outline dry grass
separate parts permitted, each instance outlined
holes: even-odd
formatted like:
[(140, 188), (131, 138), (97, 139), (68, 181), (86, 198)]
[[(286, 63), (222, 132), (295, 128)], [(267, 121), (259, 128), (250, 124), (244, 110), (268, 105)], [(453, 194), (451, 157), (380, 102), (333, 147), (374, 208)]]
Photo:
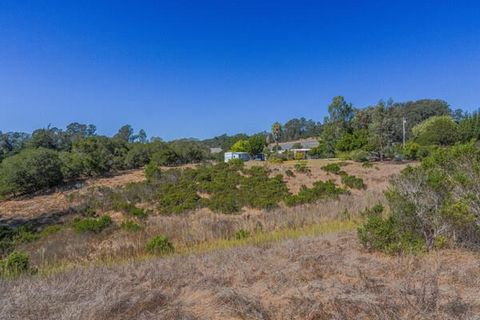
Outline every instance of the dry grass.
[[(88, 187), (99, 186), (118, 187), (126, 184), (130, 182), (137, 182), (145, 179), (142, 169), (129, 171), (109, 178), (101, 178), (88, 180), (78, 186), (78, 189), (71, 188), (43, 195), (38, 195), (33, 197), (4, 201), (0, 201), (0, 222), (12, 220), (25, 221), (32, 219), (48, 219), (49, 215), (56, 214), (68, 214), (71, 204), (68, 200), (68, 196), (73, 193), (84, 192)], [(340, 179), (337, 175), (329, 174), (320, 169), (322, 165), (337, 160), (309, 160), (308, 165), (311, 170), (311, 174), (296, 174), (296, 177), (290, 178), (285, 175), (285, 171), (289, 169), (293, 170), (295, 162), (292, 161), (276, 165), (265, 162), (260, 162), (254, 161), (247, 163), (248, 166), (255, 165), (263, 165), (267, 166), (273, 170), (275, 174), (280, 173), (284, 174), (286, 180), (289, 188), (292, 192), (296, 193), (302, 184), (310, 186), (317, 180), (322, 180), (333, 179), (340, 183)], [(364, 179), (370, 192), (376, 192), (381, 193), (385, 188), (388, 181), (388, 177), (401, 171), (407, 165), (388, 162), (378, 163), (372, 168), (363, 168), (360, 163), (350, 162), (343, 168), (346, 172), (360, 177)], [(361, 191), (353, 191), (354, 193), (361, 194)]]
[[(263, 165), (268, 167), (275, 173), (283, 174), (291, 192), (295, 193), (298, 192), (302, 184), (311, 187), (315, 181), (332, 179), (339, 185), (341, 185), (341, 180), (339, 175), (328, 173), (321, 169), (322, 166), (331, 163), (343, 162), (342, 170), (346, 172), (350, 175), (354, 175), (363, 179), (367, 186), (370, 192), (381, 193), (385, 190), (388, 184), (388, 180), (392, 175), (397, 174), (408, 165), (404, 163), (386, 162), (374, 163), (373, 167), (367, 168), (363, 167), (361, 163), (350, 161), (343, 161), (336, 159), (318, 159), (306, 161), (311, 173), (299, 173), (295, 172), (295, 177), (290, 177), (286, 176), (285, 171), (289, 169), (293, 171), (296, 161), (287, 161), (281, 164), (274, 164), (266, 162), (250, 162), (246, 165)], [(353, 193), (361, 195), (362, 191), (359, 190), (354, 190)]]
[[(291, 208), (281, 207), (272, 211), (247, 210), (237, 215), (216, 214), (205, 209), (178, 216), (149, 216), (142, 231), (134, 233), (113, 229), (97, 235), (78, 235), (67, 229), (19, 248), (31, 254), (33, 264), (41, 266), (39, 276), (0, 281), (0, 319), (309, 319), (480, 319), (480, 254), (458, 250), (445, 250), (417, 256), (393, 257), (365, 252), (359, 246), (353, 228), (359, 211), (385, 200), (383, 194), (389, 176), (400, 171), (405, 166), (390, 163), (376, 164), (377, 168), (363, 168), (360, 164), (350, 163), (342, 169), (365, 180), (368, 188), (333, 200)], [(147, 256), (143, 249), (147, 239), (158, 234), (168, 235), (177, 249), (177, 254), (164, 257)], [(293, 191), (302, 184), (308, 185), (319, 179), (338, 178), (320, 169), (326, 160), (309, 161), (311, 174), (298, 174), (287, 182)], [(49, 209), (60, 208), (61, 202), (54, 203), (58, 193), (30, 199), (39, 203), (53, 201)], [(104, 181), (116, 187), (132, 180), (127, 175)], [(265, 163), (278, 173), (293, 167), (293, 162), (277, 166)], [(234, 234), (241, 229), (251, 231), (251, 237), (235, 239)], [(140, 172), (132, 172), (136, 179), (143, 179)], [(344, 217), (345, 208), (353, 220)]]
[(271, 211), (249, 210), (237, 215), (229, 215), (213, 213), (208, 209), (203, 209), (183, 215), (169, 216), (153, 215), (143, 222), (145, 228), (138, 232), (129, 232), (121, 230), (115, 227), (100, 234), (75, 234), (70, 228), (66, 228), (58, 233), (52, 234), (35, 242), (20, 245), (18, 249), (29, 253), (34, 264), (41, 265), (72, 263), (83, 263), (87, 261), (104, 260), (119, 257), (124, 258), (135, 257), (143, 253), (145, 244), (148, 239), (159, 234), (165, 235), (178, 247), (189, 247), (211, 241), (229, 239), (233, 238), (238, 230), (243, 229), (252, 232), (270, 232), (283, 229), (300, 229), (334, 220), (342, 216), (346, 209), (352, 219), (358, 216), (358, 212), (379, 202), (383, 202), (384, 198), (375, 193), (366, 192), (363, 196), (353, 195), (342, 195), (339, 200), (330, 200), (318, 203), (293, 207), (282, 207)]
[(44, 278), (26, 278), (0, 282), (0, 318), (5, 319), (477, 319), (480, 312), (480, 256), (471, 252), (455, 251), (434, 252), (424, 256), (390, 257), (362, 252), (352, 233), (341, 233), (221, 250), (205, 253), (151, 260), (108, 267), (82, 268)]

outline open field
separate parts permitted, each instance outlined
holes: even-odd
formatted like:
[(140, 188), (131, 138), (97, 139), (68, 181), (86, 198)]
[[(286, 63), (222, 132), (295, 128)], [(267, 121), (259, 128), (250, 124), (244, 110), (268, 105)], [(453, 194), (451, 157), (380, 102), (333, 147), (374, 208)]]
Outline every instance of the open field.
[[(358, 163), (349, 162), (341, 168), (349, 173), (363, 178), (367, 186), (366, 190), (351, 190), (350, 194), (341, 195), (339, 199), (322, 201), (317, 203), (288, 207), (284, 205), (272, 210), (263, 210), (246, 208), (239, 214), (227, 214), (215, 213), (206, 208), (179, 215), (150, 214), (141, 224), (145, 226), (140, 232), (130, 232), (117, 228), (110, 229), (98, 234), (77, 234), (69, 227), (35, 241), (18, 245), (17, 249), (28, 253), (33, 264), (47, 270), (61, 266), (83, 265), (86, 263), (119, 259), (130, 259), (143, 255), (145, 243), (154, 236), (160, 234), (167, 236), (174, 243), (176, 248), (187, 248), (201, 244), (223, 239), (232, 239), (240, 229), (250, 232), (267, 232), (288, 228), (302, 228), (334, 220), (347, 214), (349, 219), (356, 219), (359, 212), (378, 203), (385, 202), (383, 192), (390, 176), (404, 168), (406, 164), (380, 163), (368, 169)], [(89, 186), (98, 185), (115, 187), (144, 179), (142, 171), (137, 170), (116, 177), (87, 181), (86, 185), (78, 190), (71, 190), (64, 193), (56, 193), (23, 200), (2, 202), (2, 212), (10, 212), (5, 216), (15, 216), (23, 209), (25, 221), (30, 221), (41, 218), (54, 223), (69, 221), (76, 215), (67, 196), (85, 192)], [(311, 186), (314, 181), (332, 179), (340, 184), (338, 175), (327, 173), (320, 168), (333, 160), (313, 160), (308, 162), (310, 173), (296, 173), (294, 177), (288, 177), (284, 172), (289, 169), (294, 170), (295, 161), (278, 165), (262, 162), (251, 162), (246, 165), (264, 165), (269, 167), (273, 174), (282, 173), (291, 191), (297, 192), (302, 184)], [(109, 211), (104, 213), (110, 215), (118, 227), (126, 217), (121, 212)]]
[[(106, 178), (93, 179), (80, 183), (74, 188), (59, 189), (58, 191), (36, 196), (4, 201), (0, 201), (0, 223), (11, 223), (15, 221), (24, 222), (35, 219), (43, 219), (47, 220), (55, 214), (60, 215), (69, 213), (71, 204), (68, 199), (69, 195), (81, 193), (90, 187), (97, 186), (101, 186), (116, 187), (124, 185), (130, 182), (137, 182), (145, 179), (143, 170), (139, 169), (126, 172), (112, 177)], [(346, 172), (363, 178), (367, 185), (367, 191), (375, 193), (382, 193), (388, 183), (388, 177), (401, 171), (407, 165), (388, 162), (378, 163), (372, 168), (364, 168), (361, 164), (353, 162), (346, 162), (349, 164), (341, 168)], [(339, 182), (339, 177), (321, 170), (321, 166), (330, 163), (339, 161), (328, 159), (330, 160), (309, 160), (308, 165), (311, 170), (311, 174), (298, 174), (293, 178), (285, 176), (289, 189), (293, 192), (296, 193), (302, 184), (309, 186), (316, 180), (322, 180), (333, 179)], [(265, 162), (259, 162), (253, 161), (247, 163), (247, 166), (258, 165), (266, 166), (272, 169), (276, 173), (285, 174), (285, 171), (289, 169), (293, 170), (295, 162), (289, 161), (282, 164), (272, 164)], [(169, 168), (161, 168), (166, 171)]]
[(85, 268), (33, 279), (28, 278), (0, 282), (0, 318), (5, 319), (477, 319), (480, 312), (480, 255), (469, 252), (447, 250), (418, 256), (392, 257), (364, 252), (358, 245), (354, 234), (341, 232), (278, 242), (268, 242), (209, 252), (129, 263), (114, 266)]
[[(283, 205), (271, 210), (245, 208), (238, 214), (215, 213), (206, 208), (176, 215), (150, 214), (143, 222), (143, 230), (136, 232), (128, 232), (117, 227), (124, 217), (120, 212), (111, 211), (102, 213), (112, 216), (115, 226), (97, 234), (78, 234), (68, 227), (33, 242), (21, 244), (17, 249), (29, 253), (32, 265), (37, 268), (37, 275), (0, 280), (0, 319), (318, 319), (480, 319), (480, 254), (471, 251), (447, 250), (403, 256), (390, 256), (365, 251), (358, 243), (355, 230), (362, 218), (359, 213), (366, 208), (386, 201), (383, 193), (391, 176), (401, 171), (407, 165), (387, 162), (365, 167), (358, 163), (346, 162), (341, 169), (364, 180), (367, 189), (351, 191), (337, 198), (291, 207)], [(92, 184), (119, 187), (129, 182), (144, 180), (143, 172), (138, 170), (115, 177), (90, 181), (78, 189), (14, 201), (2, 202), (2, 208), (22, 208), (22, 204), (34, 204), (48, 215), (47, 210), (69, 209), (68, 194), (85, 192)], [(295, 172), (293, 161), (280, 164), (252, 162), (246, 165), (267, 165), (273, 174), (282, 174), (290, 191), (297, 192), (301, 185), (311, 186), (314, 181), (332, 179), (341, 184), (338, 175), (324, 172), (321, 167), (336, 160), (315, 160), (307, 162), (310, 170), (306, 173)], [(145, 253), (145, 243), (152, 237), (159, 234), (167, 236), (175, 246), (175, 253), (156, 256)], [(34, 219), (38, 216), (32, 210), (24, 217)], [(246, 237), (237, 237), (239, 229), (249, 233)], [(294, 177), (287, 177), (287, 169), (294, 171)], [(75, 213), (67, 213), (64, 217), (70, 218)]]

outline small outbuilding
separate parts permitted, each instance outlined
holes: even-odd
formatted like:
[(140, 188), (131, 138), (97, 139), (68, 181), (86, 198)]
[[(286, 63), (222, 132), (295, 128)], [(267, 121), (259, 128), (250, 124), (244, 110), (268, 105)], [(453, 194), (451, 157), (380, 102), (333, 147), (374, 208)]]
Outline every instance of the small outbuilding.
[(233, 159), (239, 159), (244, 161), (248, 161), (251, 160), (249, 153), (245, 152), (225, 152), (224, 158), (225, 162), (228, 162)]

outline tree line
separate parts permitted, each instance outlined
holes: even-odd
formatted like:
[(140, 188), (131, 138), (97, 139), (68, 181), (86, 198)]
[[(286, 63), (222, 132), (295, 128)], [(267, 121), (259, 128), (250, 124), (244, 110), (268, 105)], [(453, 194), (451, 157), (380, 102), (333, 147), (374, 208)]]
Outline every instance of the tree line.
[[(428, 99), (399, 103), (379, 101), (376, 105), (356, 109), (342, 97), (338, 96), (333, 98), (328, 108), (328, 116), (321, 122), (299, 118), (292, 119), (283, 124), (277, 122), (272, 125), (270, 133), (266, 131), (251, 135), (242, 133), (231, 136), (225, 134), (207, 140), (183, 139), (166, 142), (159, 138), (148, 138), (144, 130), (134, 131), (130, 125), (122, 126), (114, 136), (110, 137), (97, 134), (96, 126), (89, 124), (71, 123), (64, 129), (49, 127), (36, 130), (31, 134), (16, 132), (0, 133), (0, 197), (30, 193), (82, 178), (108, 175), (120, 170), (139, 168), (149, 164), (170, 166), (212, 160), (223, 160), (223, 153), (211, 154), (209, 148), (218, 147), (225, 151), (243, 151), (251, 154), (268, 153), (267, 144), (312, 137), (318, 138), (320, 145), (310, 151), (310, 156), (319, 158), (340, 157), (356, 160), (383, 159), (399, 156), (410, 159), (426, 157), (434, 147), (480, 139), (480, 117), (478, 111), (471, 114), (459, 110), (452, 111), (446, 101)], [(405, 122), (406, 146), (402, 146), (404, 118)]]
[(122, 126), (113, 137), (109, 137), (96, 134), (96, 127), (91, 125), (72, 123), (65, 130), (49, 127), (33, 131), (31, 135), (20, 133), (0, 133), (0, 196), (13, 196), (35, 192), (42, 189), (54, 187), (66, 182), (74, 181), (80, 178), (106, 176), (120, 170), (140, 168), (151, 162), (157, 165), (170, 166), (203, 161), (210, 156), (208, 147), (196, 140), (184, 139), (166, 142), (158, 138), (147, 139), (146, 131), (140, 130), (136, 134), (130, 125)]
[[(319, 130), (319, 146), (310, 151), (310, 156), (318, 158), (329, 158), (336, 157), (347, 158), (360, 161), (370, 159), (382, 160), (387, 158), (402, 157), (410, 159), (420, 158), (430, 154), (432, 149), (438, 146), (446, 146), (480, 139), (480, 116), (478, 112), (468, 113), (460, 109), (452, 110), (446, 101), (435, 99), (426, 99), (401, 103), (395, 103), (391, 100), (386, 102), (382, 100), (375, 105), (364, 108), (355, 108), (341, 96), (333, 97), (328, 109), (328, 114)], [(286, 127), (277, 122), (272, 125), (270, 137), (276, 143), (284, 141)], [(404, 138), (406, 142), (404, 147)]]

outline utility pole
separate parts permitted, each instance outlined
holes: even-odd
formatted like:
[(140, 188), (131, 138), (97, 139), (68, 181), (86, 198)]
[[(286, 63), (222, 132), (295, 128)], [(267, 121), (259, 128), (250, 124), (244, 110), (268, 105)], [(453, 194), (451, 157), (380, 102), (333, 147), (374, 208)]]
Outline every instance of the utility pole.
[(406, 120), (404, 116), (403, 118), (402, 124), (403, 126), (403, 148), (405, 148), (406, 138)]

